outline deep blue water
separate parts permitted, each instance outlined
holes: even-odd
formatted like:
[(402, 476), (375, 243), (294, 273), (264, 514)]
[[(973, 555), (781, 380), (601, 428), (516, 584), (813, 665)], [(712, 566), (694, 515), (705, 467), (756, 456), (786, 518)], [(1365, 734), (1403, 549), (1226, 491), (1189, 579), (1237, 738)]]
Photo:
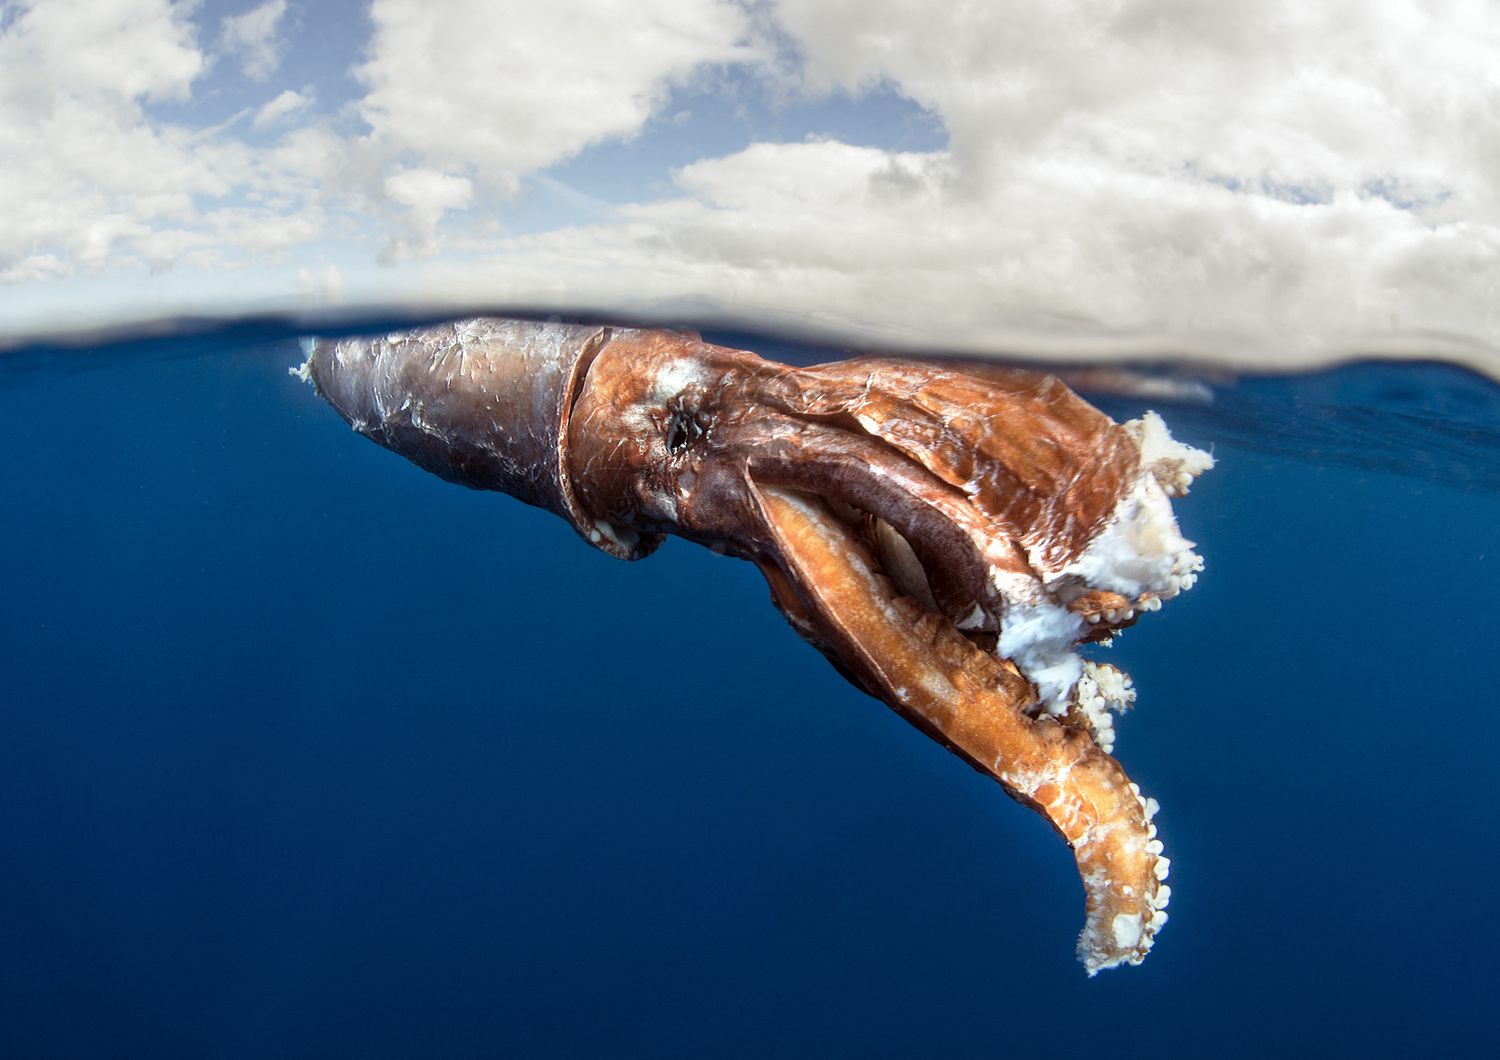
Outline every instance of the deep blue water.
[(233, 332), (91, 351), (24, 351), (0, 358), (0, 1040), (9, 1056), (1058, 1056), (1478, 1054), (1491, 1044), (1497, 831), (1495, 600), (1500, 600), (1500, 392), (1452, 368), (1390, 366), (1224, 386), (1212, 406), (1161, 406), (1180, 438), (1214, 446), (1220, 463), (1176, 509), (1209, 565), (1198, 587), (1120, 639), (1108, 655), (1134, 676), (1141, 701), (1121, 723), (1117, 757), (1163, 808), (1159, 823), (1173, 861), (1171, 921), (1145, 965), (1086, 979), (1072, 954), (1083, 902), (1071, 855), (1044, 823), (842, 679), (781, 621), (754, 569), (679, 542), (634, 565), (592, 551), (555, 516), (443, 483), (355, 435), (285, 368), (302, 358), (289, 335)]

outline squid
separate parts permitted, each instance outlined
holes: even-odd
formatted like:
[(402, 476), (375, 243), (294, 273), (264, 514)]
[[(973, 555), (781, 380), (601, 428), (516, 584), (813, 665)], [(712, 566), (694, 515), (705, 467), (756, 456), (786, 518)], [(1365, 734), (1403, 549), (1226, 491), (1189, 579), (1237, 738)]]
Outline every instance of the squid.
[(1114, 715), (1132, 705), (1136, 693), (1125, 673), (1083, 655), (1194, 585), (1203, 563), (1179, 531), (1171, 505), (1212, 462), (1210, 455), (1174, 440), (1156, 414), (1117, 424), (1047, 373), (994, 366), (866, 357), (807, 367), (785, 365), (681, 331), (481, 318), (373, 337), (305, 340), (306, 362), (296, 370), (355, 430), (438, 476), (472, 488), (499, 490), (560, 515), (591, 544), (624, 560), (645, 557), (670, 533), (757, 564), (786, 620), (845, 676), (1042, 816), (1071, 848), (1084, 885), (1085, 921), (1076, 950), (1087, 973), (1143, 960), (1167, 920), (1169, 863), (1153, 819), (1158, 809), (1113, 758)]

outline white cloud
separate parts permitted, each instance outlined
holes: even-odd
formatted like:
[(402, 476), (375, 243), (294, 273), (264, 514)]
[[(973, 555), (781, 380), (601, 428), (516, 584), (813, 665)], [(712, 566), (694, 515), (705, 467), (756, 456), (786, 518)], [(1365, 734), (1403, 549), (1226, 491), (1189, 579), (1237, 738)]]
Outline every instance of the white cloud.
[(370, 9), (375, 28), (368, 61), (357, 70), (368, 91), (359, 108), (378, 139), (396, 152), (408, 154), (425, 165), (461, 170), (492, 186), (508, 190), (524, 175), (560, 161), (601, 140), (634, 136), (665, 99), (670, 84), (687, 79), (706, 64), (744, 61), (754, 54), (745, 42), (750, 26), (743, 9), (725, 0), (575, 0), (565, 3), (494, 3), (489, 0), (374, 0)]
[(108, 260), (116, 244), (149, 234), (154, 225), (188, 214), (195, 194), (211, 194), (225, 186), (224, 169), (229, 160), (214, 152), (191, 153), (181, 132), (149, 128), (141, 119), (143, 99), (183, 99), (204, 64), (182, 12), (163, 0), (95, 0), (71, 5), (22, 5), (0, 35), (0, 158), (0, 212), (9, 220), (0, 230), (0, 273), (23, 276), (38, 269), (71, 271), (75, 266), (99, 267)]
[(281, 92), (257, 111), (252, 123), (255, 129), (263, 129), (274, 125), (287, 116), (307, 108), (312, 102), (312, 98), (308, 95), (289, 89)]
[(308, 183), (296, 157), (273, 151), (259, 154), (218, 130), (194, 130), (152, 118), (149, 102), (186, 99), (206, 63), (189, 18), (195, 5), (158, 0), (76, 0), (69, 4), (22, 4), (0, 32), (0, 184), (0, 280), (13, 283), (39, 277), (124, 269), (168, 270), (176, 263), (227, 264), (283, 252), (290, 243), (315, 236), (322, 217), (315, 187)]
[(223, 19), (219, 45), (227, 52), (238, 57), (244, 74), (253, 80), (262, 81), (271, 76), (280, 64), (283, 43), (279, 35), (281, 23), (287, 11), (287, 0), (268, 0), (243, 14)]
[(1003, 349), (1014, 344), (1078, 350), (1103, 331), (1123, 330), (1146, 339), (1172, 334), (1250, 344), (1286, 365), (1346, 331), (1373, 334), (1429, 329), (1495, 335), (1500, 232), (1485, 226), (1432, 225), (1380, 198), (1339, 195), (1324, 206), (1303, 206), (1268, 196), (1243, 194), (1180, 174), (1124, 178), (1086, 160), (1017, 162), (1006, 182), (975, 195), (952, 192), (950, 155), (898, 153), (826, 142), (757, 145), (730, 157), (694, 163), (677, 174), (680, 196), (624, 209), (618, 221), (507, 241), (502, 254), (455, 272), (434, 271), (433, 284), (455, 299), (482, 299), (504, 289), (518, 302), (649, 308), (653, 302), (718, 307), (764, 323), (801, 324), (928, 348)]
[(0, 105), (12, 116), (32, 116), (47, 113), (60, 86), (71, 95), (93, 95), (112, 105), (127, 104), (135, 100), (174, 100), (186, 98), (191, 83), (203, 69), (205, 60), (194, 44), (192, 28), (182, 7), (167, 0), (78, 0), (67, 5), (25, 0), (11, 5), (12, 18), (0, 24)]
[(405, 208), (403, 232), (395, 236), (383, 253), (384, 260), (393, 261), (432, 255), (437, 247), (437, 226), (445, 212), (464, 208), (472, 200), (473, 184), (469, 179), (424, 168), (416, 168), (397, 173), (385, 179), (384, 190), (389, 199)]
[(1495, 348), (1500, 332), (1500, 24), (1486, 0), (1455, 0), (1439, 10), (1415, 3), (1210, 5), (1177, 0), (1019, 0), (1007, 4), (914, 5), (897, 0), (778, 0), (770, 10), (798, 55), (801, 82), (813, 92), (888, 86), (935, 112), (951, 133), (948, 151), (905, 155), (837, 143), (759, 144), (727, 158), (699, 160), (677, 174), (678, 195), (620, 211), (620, 220), (510, 241), (472, 286), (561, 302), (678, 299), (940, 344), (995, 347), (1018, 342), (1078, 345), (1082, 333), (1131, 332), (1148, 344), (1170, 335), (1248, 346), (1284, 360), (1342, 344), (1407, 337), (1418, 348), (1429, 330), (1469, 337)]
[[(278, 85), (250, 123), (282, 134), (253, 151), (227, 126), (194, 131), (156, 119), (159, 102), (185, 99), (204, 66), (185, 0), (78, 0), (71, 5), (14, 4), (0, 40), (0, 279), (27, 289), (78, 271), (295, 260), (306, 243), (340, 260), (347, 299), (472, 299), (604, 309), (671, 301), (932, 346), (1085, 345), (1084, 331), (1248, 339), (1263, 356), (1291, 357), (1360, 336), (1417, 336), (1426, 329), (1463, 334), (1500, 357), (1500, 28), (1491, 0), (1222, 4), (1182, 0), (1010, 0), (1006, 3), (916, 5), (900, 0), (554, 0), (549, 5), (456, 0), (373, 0), (368, 55), (354, 74), (367, 93), (339, 113), (314, 114), (309, 93)], [(830, 140), (758, 144), (661, 175), (662, 197), (625, 206), (576, 195), (546, 170), (605, 140), (628, 140), (664, 113), (674, 86), (709, 88), (716, 64), (740, 64), (736, 77), (761, 77), (774, 98), (879, 87), (909, 97), (938, 117), (951, 136), (947, 150), (906, 153)], [(564, 220), (551, 232), (505, 239), (509, 192), (529, 180)], [(249, 11), (236, 55), (264, 44), (274, 59), (287, 5), (277, 0)], [(356, 263), (378, 259), (394, 265), (380, 275)]]
[(1205, 179), (1236, 180), (1245, 186), (1326, 193), (1395, 181), (1415, 195), (1467, 194), (1493, 212), (1500, 180), (1500, 23), (1491, 0), (1454, 0), (1448, 3), (1269, 0), (1252, 4), (1221, 4), (1179, 0), (1015, 0), (1002, 4), (913, 5), (896, 0), (776, 0), (775, 14), (805, 59), (804, 78), (813, 88), (853, 88), (886, 82), (939, 115), (949, 129), (958, 172), (975, 183), (1006, 180), (1012, 161), (1082, 156), (1120, 173), (1177, 174), (1189, 169)]

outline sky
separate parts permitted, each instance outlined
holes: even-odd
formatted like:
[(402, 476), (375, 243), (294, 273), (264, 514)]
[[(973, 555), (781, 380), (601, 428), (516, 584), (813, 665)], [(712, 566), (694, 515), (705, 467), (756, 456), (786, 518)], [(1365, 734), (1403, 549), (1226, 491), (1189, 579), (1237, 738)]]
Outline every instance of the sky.
[(0, 0), (0, 295), (0, 338), (178, 313), (472, 305), (726, 318), (924, 349), (1216, 347), (1283, 364), (1347, 349), (1433, 351), (1500, 362), (1500, 19), (1491, 0), (1222, 4), (1189, 0), (1008, 0), (1004, 3), (919, 5), (897, 0), (319, 0)]

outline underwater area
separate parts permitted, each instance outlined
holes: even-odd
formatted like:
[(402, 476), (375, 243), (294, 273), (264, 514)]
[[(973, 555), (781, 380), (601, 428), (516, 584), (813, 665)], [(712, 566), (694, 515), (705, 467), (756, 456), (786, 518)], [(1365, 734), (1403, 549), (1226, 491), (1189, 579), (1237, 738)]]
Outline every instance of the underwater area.
[[(1490, 969), (1500, 927), (1487, 910), (1499, 866), (1495, 608), (1500, 586), (1500, 387), (1449, 364), (1360, 362), (1299, 376), (1170, 372), (1132, 397), (1111, 373), (1069, 377), (1079, 391), (1119, 421), (1155, 408), (1181, 441), (1212, 451), (1217, 463), (1174, 508), (1207, 565), (1196, 587), (1092, 656), (1121, 665), (1139, 690), (1112, 752), (1162, 809), (1156, 823), (1173, 861), (1171, 918), (1146, 963), (1087, 978), (1072, 952), (1084, 903), (1073, 856), (1042, 819), (850, 683), (787, 627), (754, 567), (677, 540), (633, 564), (591, 548), (551, 513), (444, 482), (358, 436), (289, 369), (304, 359), (292, 327), (245, 324), (84, 348), (29, 346), (0, 354), (0, 821), (0, 1037), (9, 1056), (928, 1056), (1065, 1055), (1478, 1055), (1492, 1042)], [(805, 364), (827, 353), (761, 335), (705, 333), (710, 340)]]

